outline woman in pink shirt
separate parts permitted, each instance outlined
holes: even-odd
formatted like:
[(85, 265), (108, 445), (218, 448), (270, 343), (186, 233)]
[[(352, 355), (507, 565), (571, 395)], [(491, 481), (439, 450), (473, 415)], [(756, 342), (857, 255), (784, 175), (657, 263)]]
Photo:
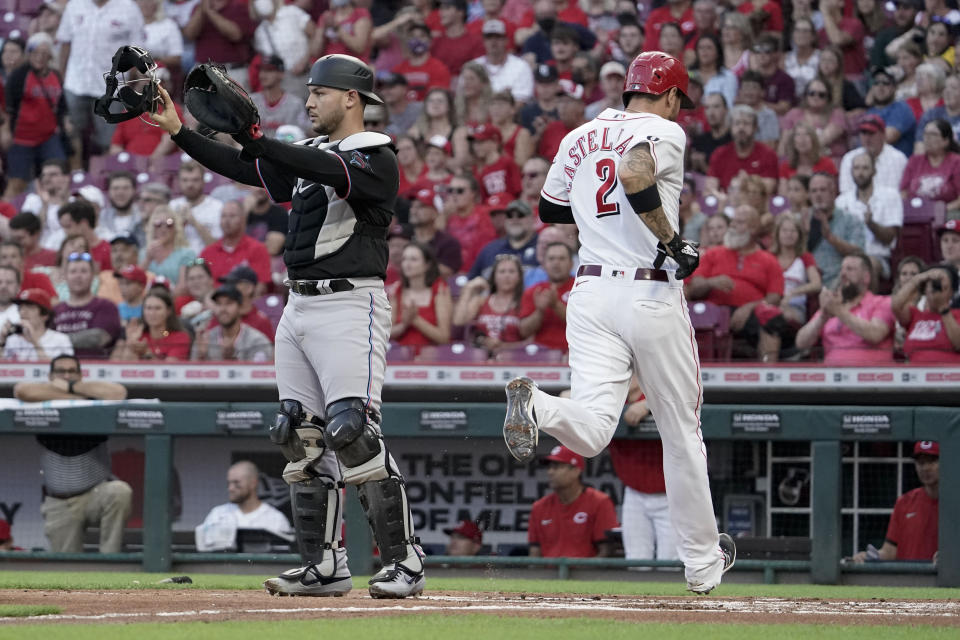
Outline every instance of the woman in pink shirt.
[[(892, 298), (892, 309), (899, 322), (906, 327), (906, 336), (903, 347), (904, 354), (911, 363), (960, 363), (960, 309), (951, 309), (951, 301), (958, 289), (958, 273), (955, 267), (946, 263), (932, 266), (910, 279)], [(911, 303), (917, 291), (922, 291), (926, 303), (923, 310)]]
[(903, 199), (918, 197), (928, 200), (944, 202), (948, 211), (960, 208), (960, 148), (954, 138), (951, 125), (945, 119), (935, 119), (928, 123), (923, 130), (924, 152), (910, 157), (901, 180), (900, 188)]

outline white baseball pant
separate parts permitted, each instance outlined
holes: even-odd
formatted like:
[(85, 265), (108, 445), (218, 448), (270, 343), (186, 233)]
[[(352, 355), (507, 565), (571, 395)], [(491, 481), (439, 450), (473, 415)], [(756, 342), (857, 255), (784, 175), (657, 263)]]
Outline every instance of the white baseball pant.
[(670, 516), (679, 537), (679, 551), (688, 583), (712, 585), (719, 584), (724, 564), (708, 481), (706, 451), (700, 431), (702, 397), (699, 358), (681, 283), (633, 279), (635, 268), (603, 265), (602, 276), (578, 276), (568, 300), (566, 332), (572, 376), (570, 399), (559, 398), (537, 390), (533, 396), (538, 427), (581, 455), (596, 456), (609, 444), (618, 425), (632, 375), (635, 371), (659, 430), (664, 452), (664, 473)]
[(678, 537), (671, 521), (666, 493), (658, 493), (654, 494), (641, 492), (625, 486), (621, 516), (621, 527), (625, 557), (629, 559), (641, 559), (674, 560), (679, 559), (678, 544)]

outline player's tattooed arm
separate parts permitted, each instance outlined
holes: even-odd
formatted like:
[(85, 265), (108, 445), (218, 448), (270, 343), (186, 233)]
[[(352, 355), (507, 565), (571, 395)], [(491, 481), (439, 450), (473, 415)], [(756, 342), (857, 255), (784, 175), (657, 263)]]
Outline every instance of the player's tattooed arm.
[[(618, 168), (618, 177), (629, 200), (633, 203), (632, 195), (639, 194), (656, 185), (656, 163), (650, 151), (649, 143), (643, 141), (629, 150), (624, 156)], [(669, 242), (676, 233), (670, 224), (657, 197), (657, 206), (649, 210), (637, 212), (642, 221), (659, 240), (665, 244)]]

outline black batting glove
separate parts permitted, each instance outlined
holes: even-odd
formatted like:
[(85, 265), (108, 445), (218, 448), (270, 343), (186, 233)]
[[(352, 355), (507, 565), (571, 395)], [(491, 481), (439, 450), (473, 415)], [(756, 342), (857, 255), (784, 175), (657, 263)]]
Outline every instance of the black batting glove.
[(675, 279), (682, 280), (690, 276), (698, 267), (700, 258), (696, 243), (683, 240), (676, 232), (672, 238), (665, 246), (661, 241), (657, 247), (658, 256), (654, 264), (657, 269), (661, 266), (667, 257), (672, 258), (678, 265), (675, 275)]

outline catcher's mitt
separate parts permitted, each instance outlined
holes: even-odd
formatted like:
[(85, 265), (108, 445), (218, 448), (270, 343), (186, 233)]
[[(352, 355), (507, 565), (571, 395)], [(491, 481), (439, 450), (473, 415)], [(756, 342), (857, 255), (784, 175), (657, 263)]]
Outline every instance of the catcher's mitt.
[(203, 63), (195, 66), (185, 78), (185, 103), (188, 109), (199, 122), (213, 130), (235, 136), (242, 143), (245, 136), (249, 142), (261, 136), (259, 129), (260, 116), (256, 107), (244, 89), (228, 76), (223, 66), (210, 63)]

